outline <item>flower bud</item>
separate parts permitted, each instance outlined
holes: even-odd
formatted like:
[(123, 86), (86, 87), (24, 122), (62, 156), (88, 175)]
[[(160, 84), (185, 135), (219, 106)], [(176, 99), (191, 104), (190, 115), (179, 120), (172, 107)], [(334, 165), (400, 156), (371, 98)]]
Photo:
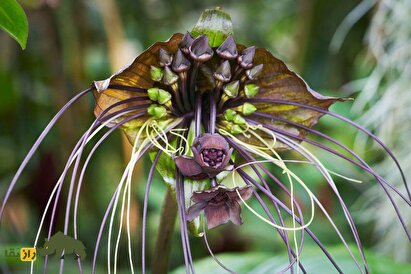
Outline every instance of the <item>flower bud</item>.
[(153, 66), (151, 66), (150, 69), (150, 76), (152, 80), (157, 82), (161, 81), (161, 80), (163, 76), (163, 70), (160, 68)]
[(231, 69), (230, 64), (228, 60), (226, 60), (219, 66), (213, 76), (215, 79), (224, 83), (230, 81), (231, 77)]
[(171, 95), (168, 91), (161, 89), (159, 89), (158, 94), (158, 103), (162, 105), (170, 101), (172, 96)]
[(180, 49), (178, 49), (175, 55), (172, 63), (172, 67), (174, 71), (179, 72), (177, 73), (188, 71), (191, 65), (190, 61), (186, 58)]
[(247, 98), (249, 98), (253, 97), (258, 93), (259, 89), (259, 87), (257, 85), (253, 84), (249, 84), (244, 86), (244, 91)]
[(252, 68), (253, 61), (255, 53), (255, 46), (251, 46), (253, 47), (249, 47), (243, 50), (241, 55), (238, 56), (237, 60), (241, 67), (245, 69), (249, 69)]
[(160, 48), (159, 53), (159, 62), (160, 66), (167, 66), (171, 65), (172, 61), (172, 56), (169, 52), (162, 48)]
[(225, 85), (223, 91), (224, 89), (224, 92), (228, 97), (233, 98), (237, 97), (239, 89), (239, 80), (232, 82)]
[(207, 61), (212, 58), (213, 55), (213, 51), (209, 44), (209, 40), (207, 35), (201, 35), (194, 40), (189, 48), (190, 54), (190, 55), (194, 60), (199, 62), (203, 62)]
[(237, 124), (233, 124), (231, 127), (230, 132), (233, 134), (239, 134), (243, 132), (244, 130)]
[(233, 122), (238, 125), (243, 125), (247, 124), (246, 120), (239, 114), (236, 114), (234, 117)]
[(169, 85), (171, 85), (177, 82), (178, 78), (179, 78), (177, 74), (176, 74), (167, 66), (166, 68), (165, 66), (163, 80), (164, 84)]
[(217, 48), (216, 52), (222, 59), (226, 59), (230, 60), (235, 59), (238, 55), (236, 44), (232, 36), (233, 35), (229, 35), (223, 43)]
[(186, 54), (189, 54), (189, 48), (194, 40), (194, 39), (190, 33), (188, 32), (186, 32), (186, 33), (183, 37), (181, 41), (179, 46), (182, 52)]
[(241, 110), (244, 116), (245, 114), (245, 116), (253, 114), (257, 109), (253, 104), (247, 102), (245, 103), (241, 106)]
[(150, 100), (155, 101), (162, 105), (169, 101), (171, 99), (171, 95), (168, 91), (158, 88), (149, 88), (147, 92), (150, 99)]
[(155, 118), (158, 119), (164, 117), (167, 113), (166, 108), (162, 106), (160, 106), (156, 104), (153, 104), (149, 106), (147, 110), (147, 113), (151, 115)]
[(263, 68), (263, 64), (261, 64), (254, 66), (254, 67), (249, 70), (248, 70), (245, 72), (248, 79), (252, 80), (256, 79), (256, 78), (261, 72)]
[(236, 111), (231, 109), (227, 109), (224, 113), (224, 116), (225, 120), (229, 121), (233, 121), (235, 116), (237, 113)]

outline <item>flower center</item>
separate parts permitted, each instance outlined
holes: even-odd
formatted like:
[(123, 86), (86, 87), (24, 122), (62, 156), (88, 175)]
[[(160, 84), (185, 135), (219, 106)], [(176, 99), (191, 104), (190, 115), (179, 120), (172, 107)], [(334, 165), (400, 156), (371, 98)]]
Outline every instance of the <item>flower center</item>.
[(209, 149), (204, 149), (201, 154), (203, 158), (204, 163), (205, 163), (209, 166), (213, 167), (217, 167), (221, 164), (223, 160), (225, 155), (224, 151), (220, 149), (211, 148)]
[(228, 197), (226, 193), (220, 193), (218, 194), (213, 198), (209, 201), (209, 204), (221, 204), (221, 203), (226, 201), (228, 198)]

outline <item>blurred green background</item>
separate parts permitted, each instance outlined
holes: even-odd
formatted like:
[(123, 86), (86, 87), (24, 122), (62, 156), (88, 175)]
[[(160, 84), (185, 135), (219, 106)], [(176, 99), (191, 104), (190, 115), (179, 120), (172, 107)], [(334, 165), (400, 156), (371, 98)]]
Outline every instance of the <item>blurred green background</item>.
[[(174, 33), (190, 30), (204, 9), (220, 6), (232, 16), (236, 41), (244, 44), (267, 48), (303, 77), (312, 88), (324, 94), (343, 97), (359, 97), (357, 102), (337, 103), (332, 110), (358, 121), (377, 133), (394, 151), (411, 178), (410, 137), (411, 72), (411, 23), (407, 16), (411, 11), (411, 1), (390, 1), (262, 0), (244, 1), (120, 0), (21, 0), (28, 18), (30, 31), (26, 50), (22, 51), (17, 43), (4, 33), (0, 32), (0, 192), (2, 198), (14, 173), (35, 140), (51, 118), (72, 96), (89, 86), (92, 81), (104, 79), (134, 59), (137, 55), (154, 42), (166, 40)], [(39, 219), (54, 185), (75, 142), (93, 121), (93, 97), (88, 95), (68, 111), (46, 139), (21, 177), (9, 203), (0, 227), (0, 272), (27, 271), (28, 265), (3, 257), (4, 251), (12, 247), (31, 246), (37, 230)], [(332, 170), (365, 182), (358, 184), (336, 178), (337, 184), (356, 221), (374, 273), (411, 273), (410, 244), (381, 188), (364, 172), (312, 147), (308, 146)], [(220, 255), (223, 262), (242, 273), (272, 273), (287, 264), (286, 251), (275, 230), (263, 223), (243, 207), (244, 226), (238, 227), (228, 225), (210, 231), (209, 238), (214, 253), (242, 252), (244, 256), (234, 255)], [(91, 163), (86, 176), (79, 208), (80, 238), (88, 249), (87, 266), (91, 261), (96, 237), (103, 214), (125, 166), (128, 148), (120, 132), (116, 132), (99, 149)], [(395, 184), (400, 185), (398, 172), (382, 151), (354, 129), (332, 118), (324, 117), (316, 127), (353, 148), (379, 171)], [(353, 244), (353, 238), (338, 202), (322, 177), (311, 168), (295, 165), (295, 172), (302, 176), (330, 213), (345, 237)], [(312, 229), (349, 273), (359, 273), (326, 218), (318, 211)], [(147, 158), (135, 177), (132, 214), (136, 263), (139, 257), (141, 206), (150, 162)], [(150, 197), (148, 227), (148, 261), (152, 256), (160, 212), (166, 188), (157, 174)], [(307, 239), (302, 256), (312, 273), (333, 273), (330, 264), (311, 240)], [(178, 224), (174, 235), (170, 271), (183, 264)], [(210, 256), (201, 239), (193, 238), (191, 242), (195, 260)], [(199, 273), (220, 273), (218, 266), (209, 260), (199, 264)], [(106, 249), (103, 241), (98, 263), (101, 273), (105, 272)], [(58, 227), (62, 228), (65, 206), (64, 198), (59, 206)], [(408, 224), (411, 216), (409, 208), (398, 201)], [(127, 259), (120, 260), (120, 269), (127, 273)], [(306, 194), (301, 196), (301, 203), (308, 205)], [(72, 271), (69, 263), (65, 272)], [(294, 155), (288, 152), (285, 157)]]

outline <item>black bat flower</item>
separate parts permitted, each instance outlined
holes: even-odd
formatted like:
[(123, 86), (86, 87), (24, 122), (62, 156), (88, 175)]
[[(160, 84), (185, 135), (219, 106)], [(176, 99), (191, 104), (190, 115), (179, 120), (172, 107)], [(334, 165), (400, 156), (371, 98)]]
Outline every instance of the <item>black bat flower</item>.
[[(65, 235), (72, 220), (74, 237), (77, 238), (77, 213), (80, 193), (87, 166), (94, 152), (107, 137), (119, 127), (123, 130), (133, 146), (130, 160), (106, 210), (97, 236), (92, 268), (94, 272), (103, 232), (112, 211), (109, 228), (111, 233), (120, 194), (131, 194), (133, 167), (144, 155), (149, 154), (152, 162), (146, 186), (142, 223), (141, 271), (146, 274), (145, 248), (148, 202), (154, 171), (158, 171), (170, 188), (177, 204), (186, 273), (195, 272), (191, 253), (189, 233), (206, 238), (206, 229), (202, 230), (200, 213), (204, 212), (209, 229), (230, 222), (237, 225), (242, 224), (240, 200), (257, 216), (276, 229), (283, 242), (290, 264), (282, 270), (293, 273), (297, 267), (306, 274), (305, 267), (299, 258), (306, 234), (312, 238), (340, 274), (341, 269), (321, 241), (309, 227), (316, 207), (323, 212), (361, 272), (369, 272), (358, 231), (343, 198), (333, 180), (334, 174), (315, 155), (300, 143), (305, 142), (347, 161), (373, 176), (386, 193), (409, 240), (411, 236), (397, 205), (400, 201), (411, 207), (411, 195), (399, 164), (388, 148), (373, 134), (346, 118), (327, 109), (334, 103), (345, 99), (324, 96), (314, 91), (295, 73), (266, 49), (239, 44), (234, 40), (230, 16), (219, 9), (205, 11), (192, 31), (184, 34), (176, 33), (167, 42), (157, 42), (141, 54), (127, 67), (103, 81), (95, 81), (90, 88), (77, 95), (54, 117), (26, 156), (7, 190), (1, 209), (1, 215), (13, 188), (26, 165), (53, 125), (72, 104), (84, 95), (93, 92), (96, 103), (94, 111), (96, 119), (80, 139), (71, 154), (50, 198), (50, 203), (54, 200), (48, 231), (49, 238), (53, 229), (57, 205), (66, 176), (72, 165), (64, 225)], [(332, 137), (312, 128), (324, 114), (343, 121), (366, 133), (386, 150), (395, 162), (403, 178), (406, 193), (402, 193), (379, 174), (352, 150)], [(328, 212), (311, 189), (289, 166), (287, 161), (278, 153), (291, 148), (299, 157), (297, 162), (310, 165), (322, 175), (339, 201), (361, 256), (361, 262), (354, 256), (349, 246)], [(295, 199), (294, 184), (298, 184), (306, 193), (311, 204), (311, 217), (308, 223), (300, 200)], [(81, 159), (86, 144), (102, 129), (108, 130), (94, 146), (81, 166)], [(239, 177), (243, 187), (229, 188), (224, 180), (226, 171)], [(244, 202), (253, 197), (264, 213), (264, 217)], [(309, 133), (332, 143), (333, 148), (307, 137)], [(164, 213), (163, 219), (172, 222), (172, 226), (159, 226), (170, 233), (175, 218)], [(133, 269), (132, 243), (128, 232), (130, 265)], [(174, 205), (173, 199), (166, 199), (165, 212)], [(112, 258), (110, 246), (112, 238), (108, 237), (108, 258)], [(288, 230), (294, 233), (293, 239), (289, 239)], [(123, 201), (121, 212), (126, 211)], [(119, 239), (123, 228), (120, 224)], [(166, 264), (162, 272), (168, 272)], [(281, 172), (272, 173), (275, 168)], [(43, 218), (49, 208), (48, 203)], [(42, 221), (38, 235), (42, 231)], [(81, 262), (77, 261), (81, 272)]]
[(188, 178), (195, 179), (213, 178), (217, 176), (220, 172), (232, 170), (234, 166), (227, 166), (233, 149), (229, 147), (227, 142), (221, 135), (205, 133), (199, 136), (195, 139), (191, 148), (195, 157), (181, 156), (175, 158), (175, 162), (182, 175)]
[(193, 192), (192, 199), (195, 204), (188, 208), (187, 213), (187, 220), (191, 221), (198, 217), (201, 211), (204, 211), (207, 221), (207, 225), (209, 229), (213, 228), (226, 223), (229, 221), (236, 225), (241, 225), (243, 222), (241, 218), (241, 209), (240, 204), (241, 200), (246, 200), (250, 198), (252, 194), (252, 187), (248, 186), (240, 188), (229, 189), (220, 185), (219, 186), (211, 188), (207, 190)]

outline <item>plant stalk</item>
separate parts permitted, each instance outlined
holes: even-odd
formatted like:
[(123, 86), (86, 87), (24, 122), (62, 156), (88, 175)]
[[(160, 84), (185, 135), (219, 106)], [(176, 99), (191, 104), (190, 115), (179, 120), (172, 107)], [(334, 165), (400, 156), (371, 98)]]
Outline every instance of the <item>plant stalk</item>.
[(172, 194), (170, 189), (168, 189), (165, 197), (162, 209), (159, 227), (154, 251), (152, 265), (152, 273), (160, 274), (164, 274), (168, 272), (168, 268), (172, 244), (173, 233), (176, 219), (177, 215), (177, 205), (175, 199)]

